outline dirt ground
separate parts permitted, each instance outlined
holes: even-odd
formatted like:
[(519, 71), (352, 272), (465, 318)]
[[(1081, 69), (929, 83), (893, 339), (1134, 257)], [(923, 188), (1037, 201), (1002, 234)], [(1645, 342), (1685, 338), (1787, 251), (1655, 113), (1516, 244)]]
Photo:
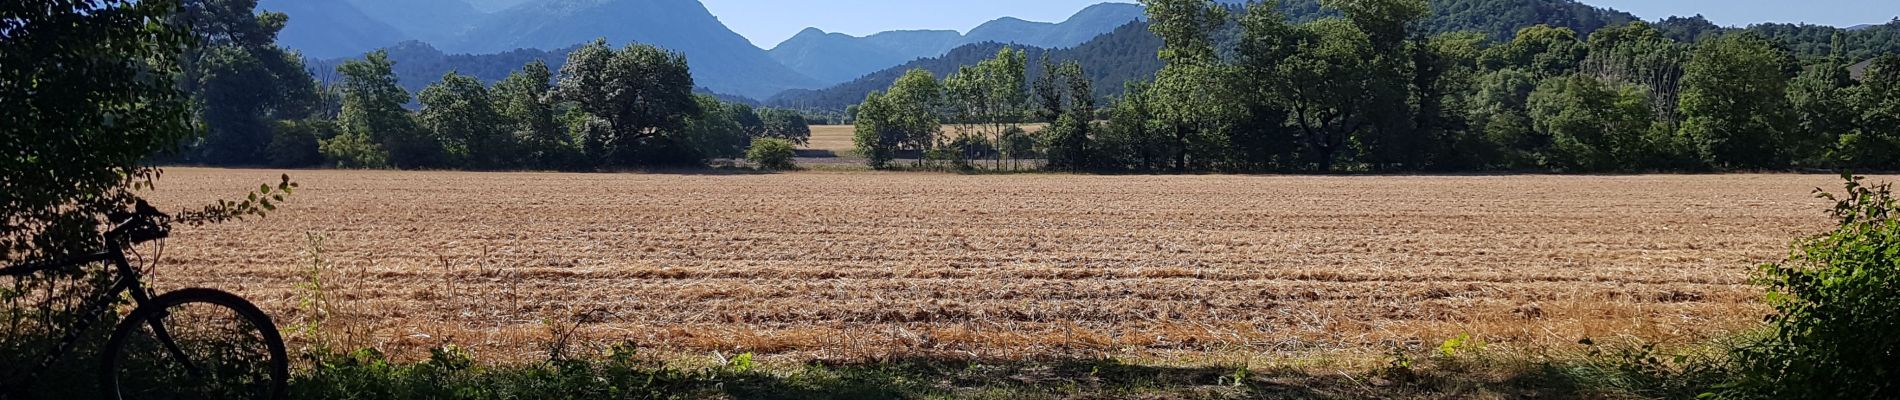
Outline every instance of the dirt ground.
[(1815, 187), (1837, 188), (1837, 177), (1822, 175), (1545, 176), (1109, 176), (819, 172), (776, 174), (583, 174), (233, 170), (169, 168), (152, 199), (169, 211), (232, 197), (287, 172), (303, 187), (275, 216), (216, 226), (179, 229), (167, 244), (157, 282), (163, 288), (198, 286), (232, 290), (258, 301), (298, 341), (413, 351), (451, 342), (495, 360), (541, 357), (558, 338), (581, 350), (625, 343), (672, 353), (751, 352), (786, 360), (857, 360), (920, 356), (1003, 358), (1114, 356), (1184, 359), (1337, 353), (1376, 354), (1394, 346), (1428, 346), (1465, 333), (1494, 347), (1533, 348), (1572, 345), (1584, 337), (1684, 341), (1726, 334), (1762, 319), (1761, 290), (1746, 281), (1757, 264), (1781, 259), (1792, 239), (1826, 229), (1825, 203), (1810, 195)]

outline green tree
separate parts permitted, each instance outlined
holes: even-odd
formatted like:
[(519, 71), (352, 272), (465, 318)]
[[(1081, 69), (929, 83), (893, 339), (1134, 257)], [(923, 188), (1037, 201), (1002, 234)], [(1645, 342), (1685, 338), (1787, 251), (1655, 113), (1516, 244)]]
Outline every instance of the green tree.
[[(762, 127), (759, 136), (786, 140), (793, 143), (802, 145), (808, 143), (811, 135), (810, 124), (804, 116), (796, 111), (776, 109), (762, 109), (757, 118)], [(742, 125), (746, 124), (742, 118)]]
[(1770, 40), (1755, 34), (1743, 32), (1703, 41), (1696, 49), (1685, 70), (1680, 114), (1685, 118), (1681, 133), (1693, 144), (1704, 161), (1714, 166), (1736, 168), (1771, 168), (1787, 166), (1787, 150), (1781, 146), (1792, 125), (1785, 90), (1797, 67), (1792, 56)]
[(1037, 145), (1035, 137), (1019, 126), (1009, 126), (997, 140), (997, 147), (1002, 156), (1011, 160), (1012, 169), (1017, 169), (1019, 165), (1019, 160), (1037, 157), (1036, 149)]
[(1130, 168), (1141, 171), (1156, 171), (1166, 168), (1170, 155), (1174, 153), (1170, 147), (1173, 143), (1160, 128), (1151, 108), (1150, 86), (1144, 83), (1136, 82), (1128, 84), (1122, 97), (1116, 100), (1111, 107), (1107, 124), (1103, 131), (1099, 146), (1103, 150), (1097, 156), (1097, 164), (1102, 167), (1115, 168)]
[(563, 169), (576, 167), (579, 162), (579, 153), (573, 142), (573, 138), (564, 130), (557, 118), (553, 105), (546, 100), (552, 89), (552, 73), (546, 64), (537, 60), (529, 63), (495, 84), (493, 94), (498, 112), (510, 123), (513, 140), (519, 144), (517, 158), (530, 167)]
[(1545, 158), (1546, 166), (1576, 171), (1604, 171), (1635, 168), (1648, 150), (1643, 135), (1652, 128), (1652, 114), (1647, 94), (1635, 87), (1616, 87), (1593, 77), (1574, 75), (1567, 78), (1554, 78), (1546, 81), (1528, 98), (1533, 127), (1543, 136), (1550, 138), (1550, 147)]
[(1855, 84), (1845, 65), (1830, 60), (1810, 67), (1795, 78), (1788, 86), (1788, 101), (1795, 119), (1794, 130), (1789, 132), (1786, 143), (1794, 161), (1806, 166), (1822, 166), (1838, 155), (1834, 149), (1843, 136), (1854, 133), (1857, 128), (1857, 117), (1852, 96)]
[[(1656, 108), (1654, 113), (1659, 121), (1672, 125), (1680, 122), (1677, 113), (1684, 65), (1688, 59), (1689, 47), (1669, 39), (1651, 25), (1639, 21), (1616, 27), (1611, 27), (1592, 33), (1587, 46), (1588, 54), (1579, 68), (1580, 72), (1612, 82), (1640, 86), (1650, 93), (1652, 103)], [(1669, 157), (1681, 157), (1683, 154), (1673, 154)]]
[(1331, 171), (1352, 138), (1364, 132), (1369, 122), (1368, 109), (1374, 101), (1371, 94), (1376, 70), (1366, 61), (1374, 57), (1368, 36), (1347, 21), (1338, 19), (1323, 19), (1300, 27), (1292, 55), (1280, 63), (1279, 72), (1287, 84), (1282, 95), (1292, 113), (1293, 124), (1301, 130), (1306, 157), (1318, 171)]
[(335, 122), (315, 118), (303, 120), (289, 120), (276, 122), (271, 143), (267, 146), (266, 153), (271, 166), (283, 168), (309, 167), (320, 165), (323, 161), (323, 156), (319, 149), (320, 140), (336, 136), (338, 131)]
[(143, 163), (149, 156), (174, 147), (191, 136), (189, 101), (175, 81), (182, 69), (173, 61), (189, 39), (181, 26), (166, 23), (178, 7), (177, 0), (46, 0), (0, 7), (5, 14), (0, 23), (0, 103), (0, 169), (0, 264), (92, 250), (108, 212), (121, 210), (135, 198), (133, 191), (155, 180), (157, 172)]
[(189, 86), (197, 90), (194, 94), (205, 133), (204, 140), (196, 146), (196, 159), (207, 163), (229, 165), (262, 165), (270, 162), (266, 148), (271, 141), (276, 121), (303, 118), (309, 115), (316, 101), (314, 82), (303, 68), (303, 63), (296, 56), (275, 47), (258, 49), (226, 45), (200, 50), (191, 64), (198, 72), (189, 75), (200, 80)]
[(276, 45), (275, 37), (289, 19), (283, 13), (256, 13), (256, 0), (192, 0), (183, 2), (181, 11), (172, 18), (189, 28), (195, 41), (180, 57), (183, 68), (180, 84), (195, 101), (204, 136), (189, 156), (197, 161), (230, 165), (261, 165), (269, 163), (267, 147), (272, 141), (276, 121), (308, 117), (318, 102), (316, 85), (300, 57)]
[(710, 95), (696, 95), (701, 114), (688, 120), (682, 131), (676, 137), (685, 144), (683, 153), (676, 156), (684, 158), (692, 158), (691, 163), (698, 163), (708, 158), (737, 158), (744, 155), (748, 146), (754, 143), (753, 138), (747, 134), (739, 119), (740, 105), (725, 103)]
[(942, 140), (940, 134), (942, 122), (940, 111), (942, 107), (942, 87), (933, 75), (922, 69), (913, 69), (895, 81), (886, 97), (887, 104), (902, 135), (902, 148), (920, 152), (940, 147)]
[(486, 169), (517, 165), (514, 142), (506, 121), (497, 109), (487, 88), (475, 77), (449, 72), (439, 81), (423, 89), (417, 96), (422, 106), (419, 116), (423, 128), (433, 136), (433, 140), (443, 147), (445, 165)]
[(1587, 54), (1587, 47), (1579, 41), (1577, 32), (1568, 28), (1554, 27), (1542, 24), (1521, 29), (1512, 41), (1492, 48), (1485, 55), (1484, 62), (1489, 69), (1518, 68), (1534, 74), (1538, 79), (1565, 75), (1575, 72)]
[[(1003, 130), (1017, 122), (1025, 112), (1028, 100), (1026, 73), (1026, 52), (1005, 47), (992, 58), (962, 68), (943, 79), (944, 103), (951, 112), (959, 134), (958, 141), (974, 143), (1000, 137)], [(963, 159), (974, 158), (977, 154), (967, 152), (957, 155)], [(1000, 165), (1000, 152), (990, 152), (998, 156), (996, 162)], [(982, 146), (960, 146), (968, 150)]]
[(783, 139), (769, 138), (759, 138), (754, 140), (744, 154), (747, 160), (766, 170), (791, 170), (797, 168), (794, 161), (796, 153), (792, 143)]
[(900, 147), (908, 138), (908, 134), (901, 129), (891, 102), (883, 92), (872, 92), (856, 108), (853, 113), (854, 127), (854, 146), (857, 153), (866, 159), (868, 165), (877, 169), (887, 168), (896, 157)]
[(1490, 168), (1491, 155), (1497, 153), (1494, 144), (1483, 137), (1483, 131), (1473, 124), (1466, 112), (1474, 103), (1480, 69), (1478, 64), (1486, 47), (1486, 39), (1478, 32), (1444, 34), (1421, 40), (1415, 47), (1413, 62), (1415, 66), (1414, 87), (1417, 105), (1414, 114), (1417, 135), (1429, 142), (1416, 151), (1430, 155), (1435, 168), (1454, 170), (1480, 170)]
[(321, 146), (326, 157), (342, 166), (353, 167), (419, 167), (437, 165), (441, 147), (422, 132), (404, 106), (410, 99), (409, 94), (398, 84), (392, 69), (393, 64), (384, 50), (367, 54), (366, 59), (347, 61), (337, 68), (342, 77), (343, 106), (338, 121), (342, 131), (338, 136), (324, 141)]
[[(1279, 11), (1279, 2), (1251, 3), (1238, 20), (1241, 30), (1233, 79), (1228, 80), (1229, 91), (1240, 106), (1240, 115), (1228, 141), (1234, 146), (1237, 168), (1247, 170), (1259, 170), (1299, 166), (1297, 135), (1285, 125), (1289, 115), (1286, 101), (1283, 97), (1286, 87), (1290, 84), (1280, 72), (1281, 63), (1297, 48), (1298, 32)], [(1124, 125), (1126, 130), (1136, 125)]]
[(1886, 55), (1873, 60), (1863, 76), (1862, 84), (1854, 94), (1853, 101), (1859, 113), (1861, 132), (1843, 136), (1840, 145), (1840, 159), (1847, 165), (1864, 167), (1893, 168), (1900, 165), (1900, 56)]
[(585, 138), (585, 147), (601, 153), (588, 155), (604, 165), (637, 165), (663, 162), (667, 152), (663, 149), (679, 145), (676, 139), (666, 135), (681, 131), (689, 119), (701, 114), (700, 103), (692, 92), (695, 83), (684, 55), (643, 44), (631, 44), (618, 51), (612, 50), (602, 39), (571, 52), (561, 70), (559, 82), (551, 95), (554, 99), (575, 103), (578, 109), (607, 121), (612, 129), (602, 134)]
[(1527, 168), (1537, 166), (1536, 153), (1550, 142), (1548, 137), (1538, 135), (1532, 128), (1532, 121), (1529, 114), (1529, 96), (1540, 84), (1531, 73), (1516, 69), (1505, 69), (1478, 76), (1476, 91), (1468, 107), (1468, 118), (1473, 127), (1482, 132), (1477, 139), (1482, 140), (1484, 144), (1471, 147), (1480, 163), (1490, 168)]
[(1093, 141), (1096, 129), (1093, 123), (1095, 116), (1093, 93), (1093, 85), (1079, 62), (1070, 61), (1058, 66), (1044, 66), (1055, 70), (1054, 81), (1046, 84), (1050, 86), (1067, 89), (1059, 92), (1059, 98), (1062, 105), (1061, 116), (1042, 132), (1042, 145), (1047, 161), (1047, 168), (1058, 170), (1077, 170), (1096, 167)]
[(1408, 26), (1429, 15), (1432, 11), (1425, 0), (1326, 0), (1322, 2), (1325, 7), (1338, 10), (1355, 26), (1365, 33), (1375, 52), (1389, 54), (1394, 54), (1401, 50), (1409, 37)]
[(1427, 158), (1432, 156), (1430, 138), (1419, 134), (1414, 124), (1413, 93), (1418, 83), (1414, 55), (1419, 50), (1409, 45), (1407, 27), (1430, 13), (1425, 0), (1332, 0), (1324, 3), (1330, 8), (1340, 10), (1356, 29), (1364, 33), (1370, 46), (1372, 57), (1363, 61), (1369, 68), (1371, 81), (1363, 115), (1367, 118), (1367, 129), (1358, 133), (1353, 142), (1365, 163), (1377, 168), (1419, 169), (1428, 164)]
[(1163, 128), (1173, 140), (1173, 168), (1177, 171), (1185, 171), (1191, 168), (1190, 164), (1208, 165), (1221, 158), (1214, 153), (1227, 148), (1222, 125), (1233, 111), (1224, 87), (1207, 83), (1225, 81), (1229, 72), (1216, 50), (1214, 36), (1228, 21), (1228, 12), (1224, 7), (1206, 0), (1143, 0), (1150, 18), (1150, 31), (1164, 41), (1158, 55), (1166, 64), (1157, 74), (1152, 88), (1151, 109)]

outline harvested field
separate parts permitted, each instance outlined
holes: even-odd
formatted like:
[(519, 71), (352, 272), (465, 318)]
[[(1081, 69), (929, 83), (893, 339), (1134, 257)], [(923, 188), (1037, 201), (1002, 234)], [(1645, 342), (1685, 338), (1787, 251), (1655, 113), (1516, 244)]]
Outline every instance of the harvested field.
[[(1821, 175), (1352, 177), (960, 175), (863, 173), (736, 175), (559, 174), (349, 171), (290, 171), (304, 189), (272, 218), (178, 231), (169, 243), (160, 285), (223, 287), (251, 297), (287, 324), (311, 320), (306, 287), (313, 269), (307, 233), (322, 236), (324, 296), (338, 305), (324, 329), (356, 345), (378, 345), (401, 354), (451, 342), (492, 358), (540, 358), (553, 334), (570, 330), (587, 347), (630, 341), (658, 352), (754, 351), (779, 359), (857, 360), (909, 356), (1012, 358), (1115, 356), (1173, 359), (1377, 354), (1395, 345), (1428, 345), (1466, 332), (1494, 346), (1546, 348), (1623, 335), (1655, 340), (1694, 340), (1757, 323), (1765, 311), (1747, 278), (1753, 265), (1781, 258), (1792, 238), (1826, 228), (1825, 205), (1808, 193), (1816, 186), (1835, 188), (1835, 177)], [(170, 168), (154, 198), (169, 210), (231, 196), (275, 178), (280, 171)]]

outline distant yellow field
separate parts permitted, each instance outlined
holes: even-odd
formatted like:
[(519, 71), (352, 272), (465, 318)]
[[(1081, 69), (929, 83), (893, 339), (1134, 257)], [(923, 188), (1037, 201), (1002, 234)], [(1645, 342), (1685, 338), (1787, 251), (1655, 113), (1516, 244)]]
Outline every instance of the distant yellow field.
[[(408, 355), (449, 342), (493, 359), (534, 359), (571, 318), (583, 347), (632, 342), (643, 348), (694, 354), (750, 352), (788, 360), (859, 360), (909, 356), (1040, 357), (1122, 355), (1190, 358), (1321, 352), (1374, 354), (1404, 343), (1433, 343), (1465, 333), (1490, 344), (1518, 348), (1573, 346), (1577, 339), (1625, 337), (1686, 342), (1760, 324), (1762, 289), (1747, 282), (1754, 265), (1783, 257), (1792, 238), (1826, 229), (1825, 204), (1808, 195), (1811, 187), (1832, 187), (1835, 177), (1815, 175), (1358, 177), (966, 175), (907, 173), (621, 174), (169, 169), (153, 200), (167, 208), (208, 203), (287, 172), (304, 187), (276, 216), (176, 231), (154, 283), (161, 289), (194, 286), (228, 289), (249, 297), (290, 327), (311, 321), (312, 234), (323, 237), (321, 274), (328, 299), (349, 309), (330, 314), (324, 333)], [(826, 127), (823, 143), (836, 143), (841, 128)], [(297, 331), (292, 343), (308, 343), (308, 333)]]

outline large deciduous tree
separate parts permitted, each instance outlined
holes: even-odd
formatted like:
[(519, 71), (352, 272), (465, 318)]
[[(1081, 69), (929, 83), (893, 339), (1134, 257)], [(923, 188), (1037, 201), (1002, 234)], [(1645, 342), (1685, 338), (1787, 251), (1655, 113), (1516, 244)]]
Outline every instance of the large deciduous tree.
[(180, 91), (175, 78), (182, 71), (176, 62), (179, 49), (188, 43), (186, 27), (169, 21), (179, 4), (174, 0), (37, 0), (0, 7), (6, 17), (0, 19), (0, 264), (85, 250), (94, 245), (106, 213), (122, 209), (133, 200), (132, 190), (155, 179), (157, 172), (143, 163), (152, 155), (171, 148), (192, 135), (188, 94)]
[(1861, 132), (1841, 138), (1842, 159), (1849, 165), (1866, 167), (1889, 168), (1900, 167), (1900, 55), (1887, 55), (1874, 59), (1862, 77), (1862, 85), (1854, 94), (1854, 104), (1859, 112)]
[(275, 44), (275, 38), (289, 18), (281, 13), (255, 13), (257, 0), (187, 0), (174, 19), (191, 29), (196, 42), (181, 55), (183, 70), (180, 85), (194, 97), (205, 138), (189, 156), (197, 161), (216, 164), (261, 165), (269, 163), (267, 148), (273, 140), (277, 120), (308, 118), (318, 103), (316, 83), (305, 68), (301, 57)]
[(1211, 154), (1226, 148), (1220, 128), (1233, 109), (1223, 86), (1208, 84), (1226, 81), (1229, 69), (1220, 59), (1214, 39), (1215, 33), (1227, 23), (1228, 13), (1224, 7), (1207, 0), (1143, 0), (1150, 18), (1150, 30), (1165, 43), (1158, 55), (1166, 64), (1157, 74), (1153, 84), (1151, 109), (1165, 131), (1173, 140), (1172, 168), (1184, 172), (1194, 165), (1209, 165), (1217, 157)]
[(537, 60), (531, 62), (494, 85), (493, 95), (498, 111), (512, 128), (513, 140), (519, 143), (517, 158), (530, 167), (563, 169), (576, 167), (579, 162), (578, 150), (574, 146), (573, 139), (563, 128), (556, 117), (553, 105), (549, 103), (548, 95), (552, 90), (552, 73), (545, 63)]
[(1633, 86), (1618, 87), (1589, 76), (1573, 75), (1566, 78), (1555, 78), (1546, 81), (1528, 98), (1534, 129), (1552, 141), (1544, 159), (1547, 166), (1574, 171), (1604, 171), (1635, 168), (1645, 155), (1644, 133), (1652, 129), (1653, 115), (1647, 94)]
[(1309, 162), (1319, 171), (1331, 171), (1353, 136), (1363, 132), (1369, 123), (1368, 110), (1372, 105), (1371, 91), (1376, 71), (1365, 61), (1373, 57), (1371, 44), (1367, 35), (1345, 20), (1327, 19), (1306, 24), (1299, 29), (1294, 51), (1278, 68), (1286, 83), (1284, 95), (1292, 114), (1293, 124), (1300, 129)]
[(571, 52), (561, 70), (559, 82), (551, 95), (560, 101), (573, 102), (578, 109), (608, 122), (611, 129), (584, 138), (584, 147), (592, 157), (606, 165), (626, 166), (660, 161), (651, 157), (664, 157), (664, 152), (655, 150), (678, 144), (667, 134), (679, 132), (688, 121), (701, 113), (701, 105), (693, 93), (694, 81), (685, 57), (681, 54), (642, 44), (631, 44), (617, 51), (610, 48), (603, 39)]
[(1685, 70), (1680, 114), (1684, 117), (1682, 133), (1694, 146), (1705, 162), (1717, 167), (1738, 168), (1768, 168), (1785, 166), (1788, 153), (1781, 146), (1792, 125), (1786, 94), (1787, 82), (1799, 68), (1792, 55), (1770, 40), (1752, 33), (1741, 32), (1703, 41), (1696, 49)]
[(350, 167), (423, 167), (436, 165), (441, 147), (422, 132), (404, 105), (412, 98), (397, 82), (392, 62), (384, 50), (368, 54), (363, 60), (351, 60), (339, 66), (338, 71), (342, 78), (342, 110), (338, 118), (341, 131), (339, 135), (324, 141), (321, 145), (324, 155), (339, 165)]
[(484, 169), (491, 169), (514, 164), (516, 148), (507, 122), (496, 106), (487, 88), (475, 77), (449, 72), (439, 81), (423, 89), (417, 96), (422, 106), (419, 117), (423, 126), (443, 148), (446, 165)]

